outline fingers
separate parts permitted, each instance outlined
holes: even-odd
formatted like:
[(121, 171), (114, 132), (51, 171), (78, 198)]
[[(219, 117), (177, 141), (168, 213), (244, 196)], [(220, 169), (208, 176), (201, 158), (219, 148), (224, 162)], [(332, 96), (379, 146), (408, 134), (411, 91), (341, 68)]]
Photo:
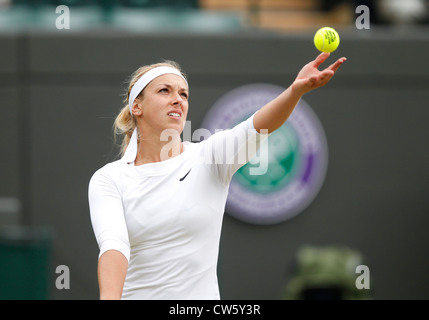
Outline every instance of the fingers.
[(345, 57), (339, 59), (328, 67), (322, 71), (316, 70), (330, 55), (330, 53), (322, 53), (317, 56), (315, 60), (307, 64), (300, 72), (297, 77), (297, 79), (300, 85), (301, 86), (305, 87), (304, 92), (307, 92), (319, 87), (326, 85), (331, 79), (340, 66), (347, 60)]
[(297, 80), (293, 83), (297, 86), (301, 88), (302, 92), (308, 92), (312, 90), (326, 85), (331, 79), (334, 75), (334, 71), (326, 69), (318, 74), (311, 75), (313, 76), (303, 79)]
[(319, 78), (319, 79), (323, 81), (327, 79), (329, 80), (329, 79), (333, 77), (334, 73), (332, 70), (325, 69), (325, 70), (320, 73)]
[[(315, 60), (313, 61), (313, 65), (316, 69), (317, 68), (324, 62), (325, 62), (330, 55), (330, 53), (324, 52), (320, 54), (319, 54)], [(343, 57), (339, 59), (334, 63), (324, 70), (331, 70), (335, 72), (336, 72), (341, 65), (348, 59), (344, 57)]]
[(308, 86), (309, 89), (312, 89), (323, 86), (329, 82), (329, 81), (332, 77), (334, 73), (331, 71), (325, 71), (317, 75), (312, 76), (304, 81), (305, 85)]
[(324, 71), (320, 73), (318, 80), (319, 80), (318, 83), (319, 86), (323, 86), (327, 84), (334, 75), (334, 71), (330, 70), (324, 70)]
[(339, 59), (334, 63), (327, 68), (328, 69), (333, 71), (336, 72), (341, 65), (348, 59), (344, 57), (343, 57)]
[(312, 77), (308, 79), (307, 85), (309, 85), (312, 89), (324, 86), (329, 82), (334, 75), (334, 72), (331, 70), (324, 70), (318, 75), (312, 76)]
[(326, 52), (322, 52), (324, 53), (319, 54), (315, 60), (313, 61), (313, 65), (316, 69), (317, 68), (330, 56), (330, 53)]
[(307, 84), (311, 85), (309, 86), (313, 86), (317, 83), (318, 77), (318, 76), (316, 75), (311, 77), (306, 81), (308, 81)]
[(319, 82), (320, 86), (322, 86), (326, 84), (334, 75), (335, 73), (338, 69), (347, 59), (344, 57), (343, 57), (339, 59), (334, 63), (327, 68), (322, 71), (319, 75)]

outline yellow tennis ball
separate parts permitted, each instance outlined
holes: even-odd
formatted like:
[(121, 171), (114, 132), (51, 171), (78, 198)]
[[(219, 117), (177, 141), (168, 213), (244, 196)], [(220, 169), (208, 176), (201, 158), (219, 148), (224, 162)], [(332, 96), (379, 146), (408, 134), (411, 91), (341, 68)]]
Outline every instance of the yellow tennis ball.
[(331, 52), (335, 51), (338, 47), (340, 42), (340, 38), (339, 35), (336, 30), (330, 27), (324, 27), (319, 29), (316, 33), (314, 37), (314, 43), (317, 49), (322, 52)]

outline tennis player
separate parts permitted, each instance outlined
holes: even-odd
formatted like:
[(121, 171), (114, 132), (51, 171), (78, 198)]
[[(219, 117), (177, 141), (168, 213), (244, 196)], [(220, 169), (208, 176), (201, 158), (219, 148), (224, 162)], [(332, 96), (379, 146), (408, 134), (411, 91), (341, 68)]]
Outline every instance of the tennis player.
[[(188, 114), (189, 85), (185, 76), (176, 63), (169, 61), (139, 68), (132, 74), (125, 105), (115, 120), (115, 132), (123, 135), (122, 158), (106, 165), (94, 173), (89, 184), (89, 202), (92, 225), (100, 250), (98, 264), (98, 275), (100, 299), (155, 299), (159, 300), (208, 299), (220, 299), (216, 270), (222, 222), (229, 186), (233, 174), (251, 158), (267, 135), (281, 126), (288, 118), (304, 94), (327, 83), (347, 58), (341, 58), (323, 71), (317, 69), (329, 57), (329, 53), (322, 53), (313, 61), (303, 67), (290, 87), (247, 119), (233, 128), (216, 133), (200, 143), (182, 142), (180, 136)], [(233, 140), (233, 152), (224, 152), (224, 145)]]

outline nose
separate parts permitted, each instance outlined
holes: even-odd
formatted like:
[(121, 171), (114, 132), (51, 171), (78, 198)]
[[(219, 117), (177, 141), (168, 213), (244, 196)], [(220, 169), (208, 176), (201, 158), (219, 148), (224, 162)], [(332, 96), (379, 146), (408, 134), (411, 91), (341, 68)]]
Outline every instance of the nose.
[(174, 94), (173, 101), (173, 105), (177, 106), (181, 106), (183, 102), (184, 101), (182, 96), (177, 92)]

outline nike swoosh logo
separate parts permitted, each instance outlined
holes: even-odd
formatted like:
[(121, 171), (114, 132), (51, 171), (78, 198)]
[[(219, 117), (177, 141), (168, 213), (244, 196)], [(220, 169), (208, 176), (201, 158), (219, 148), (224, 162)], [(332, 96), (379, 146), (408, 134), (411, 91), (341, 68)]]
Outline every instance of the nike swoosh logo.
[(188, 175), (192, 169), (192, 167), (186, 174), (186, 175), (179, 179), (179, 181), (183, 181)]

